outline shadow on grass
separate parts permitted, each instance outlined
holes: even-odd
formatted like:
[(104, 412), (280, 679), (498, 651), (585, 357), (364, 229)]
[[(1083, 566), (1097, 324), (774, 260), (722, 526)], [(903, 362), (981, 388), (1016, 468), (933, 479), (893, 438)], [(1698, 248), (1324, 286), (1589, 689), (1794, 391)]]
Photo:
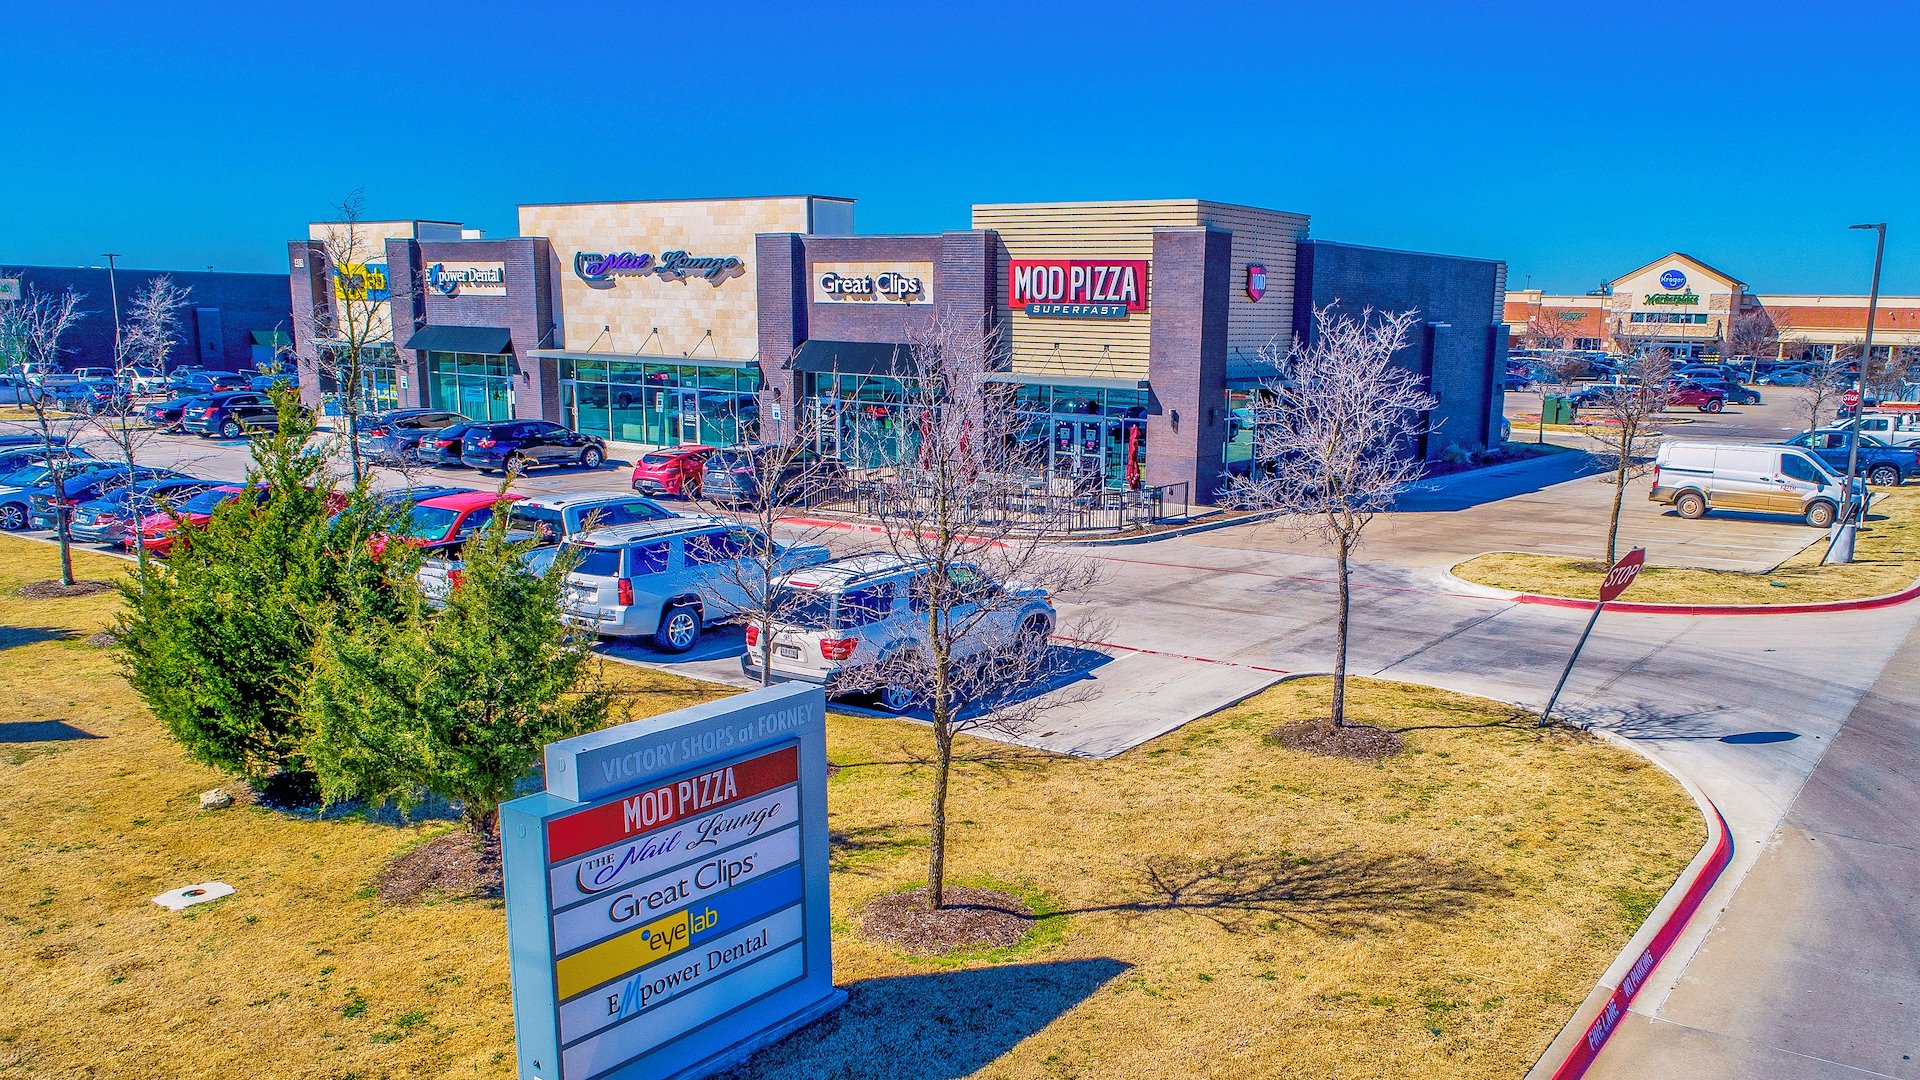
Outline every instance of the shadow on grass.
[(24, 627), (0, 626), (0, 650), (51, 641), (71, 641), (75, 636), (72, 631), (64, 628), (46, 627)]
[(1131, 968), (1128, 964), (1107, 957), (943, 971), (862, 980), (847, 986), (847, 1006), (756, 1056), (745, 1065), (722, 1075), (732, 1080), (771, 1080), (776, 1077), (835, 1078), (887, 1077), (891, 1080), (950, 1080), (979, 1072)]
[(1289, 923), (1317, 933), (1347, 934), (1404, 920), (1439, 921), (1461, 914), (1483, 899), (1504, 895), (1508, 889), (1499, 879), (1467, 863), (1419, 854), (1381, 854), (1349, 849), (1314, 856), (1253, 854), (1205, 860), (1155, 856), (1144, 861), (1140, 875), (1147, 894), (1139, 900), (1058, 912), (1046, 917), (1103, 912), (1138, 914), (1177, 911), (1198, 914), (1231, 931)]
[(910, 824), (895, 826), (868, 826), (829, 830), (829, 857), (831, 870), (837, 873), (866, 873), (867, 865), (886, 857), (917, 849), (924, 849), (928, 843), (927, 826)]
[(62, 720), (20, 721), (0, 722), (0, 744), (7, 744), (88, 740), (105, 738), (74, 727)]

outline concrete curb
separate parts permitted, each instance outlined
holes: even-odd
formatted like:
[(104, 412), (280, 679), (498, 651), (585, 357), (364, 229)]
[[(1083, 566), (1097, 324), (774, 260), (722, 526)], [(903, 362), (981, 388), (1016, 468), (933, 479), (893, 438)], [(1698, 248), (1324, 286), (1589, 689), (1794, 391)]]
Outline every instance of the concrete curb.
[[(1903, 604), (1920, 597), (1920, 578), (1911, 585), (1897, 592), (1859, 599), (1768, 605), (1728, 605), (1643, 603), (1617, 601), (1607, 604), (1607, 611), (1626, 614), (1701, 616), (1750, 615), (1784, 615), (1830, 613), (1870, 610)], [(1514, 592), (1460, 578), (1449, 569), (1443, 572), (1451, 582), (1470, 590), (1483, 590), (1479, 595), (1524, 604), (1591, 611), (1597, 605), (1596, 600)]]
[(1647, 758), (1674, 778), (1695, 801), (1709, 830), (1706, 842), (1529, 1072), (1526, 1080), (1575, 1080), (1585, 1074), (1627, 1012), (1631, 1002), (1672, 947), (1732, 859), (1734, 842), (1725, 820), (1711, 800), (1696, 785), (1664, 761), (1612, 732), (1589, 729), (1591, 733)]

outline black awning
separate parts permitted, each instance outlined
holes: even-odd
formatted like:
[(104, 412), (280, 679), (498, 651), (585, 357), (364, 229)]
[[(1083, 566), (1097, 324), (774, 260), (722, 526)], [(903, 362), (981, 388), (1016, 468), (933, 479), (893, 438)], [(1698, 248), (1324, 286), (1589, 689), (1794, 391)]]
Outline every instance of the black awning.
[(810, 340), (801, 344), (793, 365), (794, 370), (818, 373), (834, 372), (856, 375), (882, 375), (912, 378), (918, 375), (917, 359), (908, 345), (896, 343), (875, 343), (822, 340)]
[(291, 346), (292, 342), (285, 332), (276, 329), (270, 331), (254, 330), (250, 331), (251, 343), (256, 346), (282, 348)]
[(511, 352), (510, 332), (507, 328), (495, 327), (444, 325), (430, 325), (415, 332), (403, 347), (414, 350), (442, 352), (456, 352), (499, 355)]

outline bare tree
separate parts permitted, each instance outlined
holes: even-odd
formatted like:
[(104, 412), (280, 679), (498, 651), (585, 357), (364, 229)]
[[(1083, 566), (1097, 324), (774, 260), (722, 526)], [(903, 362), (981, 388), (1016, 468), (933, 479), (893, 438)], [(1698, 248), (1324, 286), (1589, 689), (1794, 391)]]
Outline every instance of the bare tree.
[(1231, 478), (1226, 493), (1227, 502), (1250, 509), (1283, 511), (1285, 522), (1333, 544), (1337, 565), (1337, 607), (1331, 724), (1343, 728), (1351, 609), (1351, 558), (1374, 515), (1388, 507), (1398, 492), (1421, 475), (1425, 466), (1411, 450), (1428, 413), (1438, 402), (1423, 388), (1420, 373), (1395, 362), (1396, 355), (1406, 348), (1417, 312), (1377, 313), (1367, 308), (1355, 319), (1329, 305), (1314, 311), (1314, 334), (1309, 343), (1294, 342), (1282, 367), (1291, 377), (1271, 382), (1255, 412), (1254, 468), (1248, 475)]
[[(756, 658), (751, 664), (743, 656), (743, 669), (766, 685), (773, 679), (770, 671), (773, 627), (786, 623), (806, 598), (803, 594), (779, 587), (782, 576), (797, 566), (796, 552), (824, 546), (830, 525), (807, 524), (790, 516), (794, 506), (844, 488), (848, 476), (840, 462), (821, 457), (814, 449), (820, 417), (816, 415), (797, 417), (783, 440), (759, 444), (752, 453), (730, 454), (720, 461), (709, 457), (707, 467), (746, 470), (740, 478), (755, 496), (743, 503), (718, 504), (703, 490), (694, 498), (714, 511), (735, 517), (755, 529), (758, 538), (741, 550), (731, 550), (710, 561), (716, 585), (728, 594), (746, 630), (746, 645)], [(712, 545), (714, 537), (701, 537), (695, 544)]]
[(318, 376), (333, 383), (338, 396), (345, 440), (352, 482), (358, 484), (365, 471), (355, 434), (363, 406), (362, 396), (375, 358), (393, 345), (392, 303), (403, 298), (392, 296), (390, 278), (371, 267), (385, 260), (384, 242), (365, 225), (364, 197), (357, 190), (335, 207), (339, 220), (325, 224), (313, 242), (312, 257), (324, 264), (317, 268), (328, 285), (325, 304), (317, 298), (312, 310), (294, 313), (313, 352), (312, 361)]
[(1536, 382), (1540, 385), (1542, 396), (1537, 442), (1544, 443), (1544, 418), (1546, 413), (1545, 400), (1550, 391), (1557, 395), (1565, 395), (1579, 378), (1588, 374), (1593, 365), (1584, 357), (1558, 351), (1538, 360), (1534, 367)]
[(1609, 471), (1614, 490), (1604, 559), (1609, 567), (1616, 560), (1619, 526), (1628, 484), (1646, 471), (1650, 464), (1644, 458), (1648, 444), (1659, 436), (1659, 419), (1672, 398), (1672, 358), (1662, 349), (1632, 355), (1622, 366), (1619, 385), (1601, 390), (1589, 409), (1599, 420), (1587, 426), (1587, 433), (1597, 446), (1593, 454)]
[(1530, 347), (1550, 351), (1558, 351), (1568, 348), (1573, 336), (1572, 323), (1560, 317), (1560, 312), (1548, 310), (1529, 318), (1524, 337)]
[(902, 461), (861, 480), (862, 495), (878, 525), (879, 545), (914, 570), (911, 608), (924, 617), (911, 638), (860, 675), (858, 688), (877, 689), (892, 708), (916, 707), (926, 712), (934, 737), (927, 888), (931, 908), (944, 906), (948, 799), (955, 738), (966, 731), (1015, 737), (1029, 730), (1041, 712), (1072, 700), (1072, 693), (1046, 692), (1072, 663), (1067, 651), (1050, 646), (1049, 599), (1074, 594), (1097, 580), (1097, 563), (1044, 542), (1065, 521), (1065, 499), (1039, 496), (1035, 505), (1013, 505), (1042, 465), (1032, 443), (1021, 438), (1028, 421), (1012, 409), (1009, 389), (986, 379), (1003, 354), (1000, 335), (979, 321), (944, 312), (928, 328), (910, 333), (911, 368), (903, 371), (901, 396), (890, 404), (907, 434)]
[(114, 447), (116, 455), (127, 470), (126, 497), (136, 556), (144, 576), (148, 552), (144, 543), (144, 519), (149, 507), (142, 502), (137, 469), (142, 449), (157, 435), (157, 428), (140, 421), (133, 404), (136, 369), (145, 368), (164, 373), (168, 357), (180, 339), (178, 312), (187, 303), (190, 289), (177, 286), (168, 275), (153, 277), (146, 286), (136, 292), (116, 350), (115, 369), (117, 396), (114, 406), (93, 416), (95, 429)]
[[(61, 341), (83, 315), (78, 306), (84, 297), (70, 289), (56, 295), (43, 292), (27, 283), (19, 299), (0, 303), (0, 341), (9, 352), (8, 368), (23, 374), (18, 379), (18, 401), (30, 414), (49, 468), (56, 512), (55, 517), (63, 585), (73, 585), (71, 542), (66, 515), (59, 509), (65, 505), (65, 453), (86, 423), (86, 416), (63, 407), (44, 377), (61, 369)], [(44, 376), (37, 380), (25, 377), (26, 365), (32, 365)], [(14, 527), (24, 527), (24, 520)]]
[(1816, 352), (1815, 357), (1805, 368), (1809, 377), (1802, 394), (1792, 410), (1792, 415), (1803, 424), (1806, 430), (1819, 429), (1835, 419), (1851, 379), (1846, 370), (1851, 359), (1843, 346), (1835, 346), (1823, 355)]
[[(1753, 360), (1772, 360), (1777, 358), (1781, 347), (1781, 339), (1778, 328), (1771, 315), (1763, 308), (1755, 307), (1742, 312), (1728, 321), (1722, 350), (1724, 360), (1730, 361), (1733, 357), (1747, 357)], [(1750, 380), (1754, 373), (1750, 365), (1748, 372)]]

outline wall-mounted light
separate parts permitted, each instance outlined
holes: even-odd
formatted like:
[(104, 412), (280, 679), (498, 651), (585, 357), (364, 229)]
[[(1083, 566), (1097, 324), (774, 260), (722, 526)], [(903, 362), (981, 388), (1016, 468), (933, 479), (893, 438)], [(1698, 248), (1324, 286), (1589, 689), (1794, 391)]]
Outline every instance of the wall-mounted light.
[(1176, 409), (1170, 411), (1169, 415), (1170, 425), (1176, 432), (1179, 429), (1180, 423), (1180, 412)]
[(1208, 406), (1208, 425), (1213, 426), (1218, 424), (1218, 407)]

